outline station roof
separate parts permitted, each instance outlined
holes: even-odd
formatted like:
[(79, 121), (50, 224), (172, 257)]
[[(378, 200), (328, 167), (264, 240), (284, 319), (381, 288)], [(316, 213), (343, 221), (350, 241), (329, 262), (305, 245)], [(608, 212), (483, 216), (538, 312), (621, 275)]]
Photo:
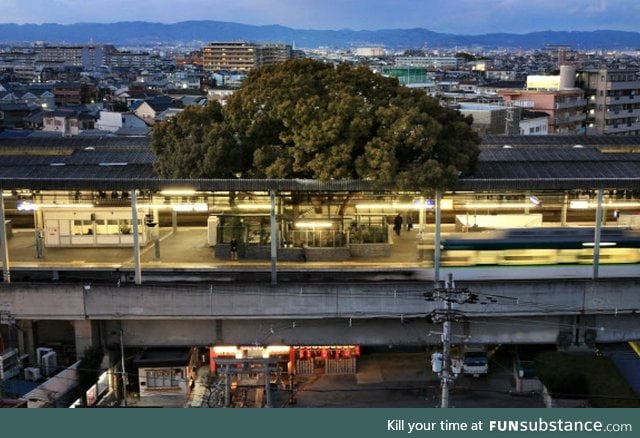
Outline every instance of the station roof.
[[(82, 137), (34, 137), (0, 138), (0, 187), (4, 189), (31, 189), (158, 190), (169, 187), (187, 187), (199, 190), (261, 190), (270, 189), (278, 191), (377, 191), (388, 189), (365, 181), (263, 180), (238, 180), (234, 179), (214, 180), (180, 180), (159, 178), (153, 167), (155, 156), (151, 150), (149, 137), (125, 137), (105, 135)], [(640, 189), (640, 136), (551, 136), (485, 136), (482, 141), (480, 157), (474, 174), (459, 181), (456, 190), (503, 190), (546, 189), (559, 190), (604, 188), (619, 189)]]

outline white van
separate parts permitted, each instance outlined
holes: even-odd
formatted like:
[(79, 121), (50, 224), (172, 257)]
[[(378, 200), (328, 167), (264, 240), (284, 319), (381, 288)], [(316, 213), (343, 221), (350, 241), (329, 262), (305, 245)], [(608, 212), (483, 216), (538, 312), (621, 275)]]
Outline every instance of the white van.
[(487, 374), (489, 367), (488, 355), (484, 347), (480, 348), (470, 348), (465, 352), (463, 360), (463, 373), (478, 377), (483, 374)]

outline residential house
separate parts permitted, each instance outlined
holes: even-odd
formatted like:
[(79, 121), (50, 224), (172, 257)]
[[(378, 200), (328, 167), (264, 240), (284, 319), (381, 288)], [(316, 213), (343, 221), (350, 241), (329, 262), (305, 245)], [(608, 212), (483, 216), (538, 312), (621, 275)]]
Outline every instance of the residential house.
[(155, 122), (155, 118), (164, 110), (175, 107), (176, 105), (175, 101), (170, 96), (157, 96), (152, 98), (143, 100), (139, 100), (133, 103), (130, 108), (133, 112), (135, 114), (143, 120), (149, 125), (153, 125)]
[(81, 131), (95, 129), (96, 116), (81, 108), (76, 109), (60, 109), (45, 111), (43, 118), (43, 131), (48, 132), (57, 132), (64, 136), (74, 136), (79, 135)]
[(19, 103), (5, 102), (0, 101), (0, 130), (13, 129), (20, 129), (29, 128), (26, 119), (33, 114), (42, 111), (42, 109), (39, 105), (20, 102)]
[(522, 109), (521, 113), (521, 117), (519, 125), (520, 135), (548, 135), (548, 117), (547, 113), (540, 111), (534, 111)]
[(147, 124), (134, 113), (122, 113), (103, 110), (99, 112), (99, 117), (96, 123), (96, 129), (104, 131), (114, 132), (114, 133), (124, 128), (126, 129), (141, 128), (147, 128)]

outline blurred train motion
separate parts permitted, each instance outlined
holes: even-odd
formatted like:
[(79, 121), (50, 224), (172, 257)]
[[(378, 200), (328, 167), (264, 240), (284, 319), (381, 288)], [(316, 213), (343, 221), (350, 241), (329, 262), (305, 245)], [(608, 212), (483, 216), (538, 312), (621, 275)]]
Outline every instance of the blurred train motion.
[[(575, 227), (523, 228), (477, 234), (466, 234), (462, 236), (452, 236), (442, 240), (441, 266), (511, 265), (593, 264), (593, 258), (595, 229), (591, 227), (579, 228)], [(617, 228), (601, 228), (599, 262), (604, 264), (625, 263), (640, 263), (640, 232)]]

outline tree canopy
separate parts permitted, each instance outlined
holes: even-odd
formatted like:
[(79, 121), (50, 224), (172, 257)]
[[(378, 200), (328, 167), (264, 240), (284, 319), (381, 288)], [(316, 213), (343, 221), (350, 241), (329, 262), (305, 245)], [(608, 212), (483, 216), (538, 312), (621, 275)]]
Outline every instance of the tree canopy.
[(479, 137), (470, 129), (471, 119), (454, 110), (445, 108), (422, 91), (401, 86), (396, 79), (382, 77), (363, 67), (354, 67), (344, 64), (336, 66), (306, 59), (266, 66), (252, 71), (242, 86), (229, 100), (226, 106), (213, 102), (202, 108), (189, 108), (172, 118), (157, 124), (153, 129), (152, 147), (157, 156), (156, 169), (161, 176), (169, 178), (251, 178), (365, 179), (402, 188), (418, 190), (447, 188), (454, 184), (458, 176), (472, 173), (478, 154)]

